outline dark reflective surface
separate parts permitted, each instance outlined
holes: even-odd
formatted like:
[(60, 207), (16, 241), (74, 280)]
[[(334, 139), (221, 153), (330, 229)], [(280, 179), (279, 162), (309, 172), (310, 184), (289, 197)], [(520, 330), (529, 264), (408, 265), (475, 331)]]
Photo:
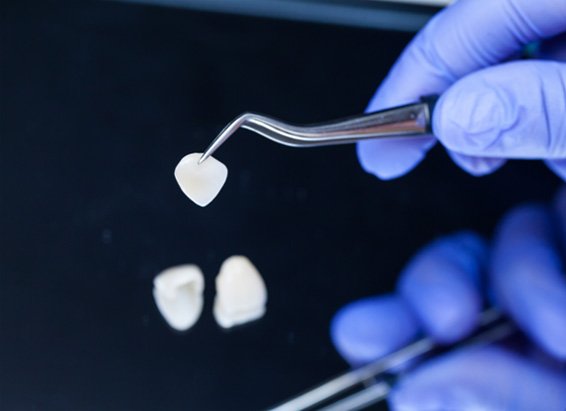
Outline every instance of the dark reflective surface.
[[(312, 123), (359, 112), (409, 37), (402, 34), (223, 16), (101, 2), (80, 1), (65, 3), (44, 2), (31, 6), (12, 1), (1, 5), (0, 233), (0, 408), (8, 410), (249, 410), (264, 408), (343, 370), (346, 366), (333, 350), (326, 329), (335, 310), (354, 298), (392, 290), (398, 271), (417, 248), (438, 235), (471, 226), (488, 235), (504, 210), (523, 199), (549, 199), (559, 181), (538, 162), (512, 163), (491, 177), (476, 180), (458, 169), (439, 148), (412, 174), (395, 182), (380, 182), (360, 170), (352, 146), (303, 150), (281, 147), (242, 130), (216, 154), (231, 170), (227, 184), (215, 202), (204, 210), (186, 200), (173, 179), (173, 169), (182, 155), (203, 149), (229, 119), (246, 110), (263, 112), (298, 123)], [(262, 272), (271, 295), (267, 315), (260, 321), (226, 333), (212, 321), (213, 280), (223, 259), (235, 253), (247, 254)], [(191, 331), (182, 336), (167, 329), (152, 302), (152, 277), (167, 266), (188, 262), (200, 264), (207, 279), (204, 315)]]

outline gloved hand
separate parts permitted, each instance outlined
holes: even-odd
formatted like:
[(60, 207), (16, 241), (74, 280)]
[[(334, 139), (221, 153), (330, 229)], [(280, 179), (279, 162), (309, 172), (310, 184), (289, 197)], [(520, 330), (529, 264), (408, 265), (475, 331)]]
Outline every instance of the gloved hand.
[(410, 342), (420, 333), (428, 334), (441, 343), (455, 342), (472, 332), (476, 325), (485, 297), (481, 290), (487, 291), (487, 298), (515, 321), (526, 336), (519, 348), (500, 345), (457, 351), (423, 363), (400, 380), (389, 398), (392, 409), (407, 411), (452, 410), (517, 411), (548, 410), (565, 411), (566, 405), (566, 282), (563, 260), (566, 255), (566, 190), (562, 191), (552, 206), (529, 204), (512, 209), (501, 221), (491, 246), (473, 232), (462, 232), (439, 239), (421, 250), (402, 272), (396, 294), (364, 299), (348, 305), (339, 311), (331, 324), (331, 336), (336, 347), (343, 357), (353, 365), (359, 365), (376, 359)]
[[(404, 51), (370, 102), (367, 112), (417, 101), (423, 95), (442, 94), (433, 116), (433, 133), (449, 151), (451, 158), (463, 169), (474, 175), (488, 174), (502, 166), (507, 159), (541, 159), (566, 181), (566, 64), (556, 62), (566, 60), (566, 36), (557, 36), (566, 31), (566, 2), (562, 0), (460, 0), (438, 14), (414, 39)], [(364, 169), (382, 179), (396, 178), (412, 170), (423, 158), (437, 140), (431, 139), (396, 141), (376, 140), (357, 143), (359, 161)], [(545, 39), (539, 57), (556, 61), (512, 61), (526, 44)]]

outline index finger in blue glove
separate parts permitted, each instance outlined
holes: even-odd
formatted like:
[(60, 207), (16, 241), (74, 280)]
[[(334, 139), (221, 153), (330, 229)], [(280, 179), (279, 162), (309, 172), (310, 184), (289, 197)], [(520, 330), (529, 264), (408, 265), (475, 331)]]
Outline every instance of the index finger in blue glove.
[[(472, 72), (507, 59), (529, 42), (554, 36), (566, 29), (566, 2), (559, 0), (460, 0), (437, 15), (415, 38), (404, 51), (370, 102), (367, 111), (372, 111), (391, 106), (409, 103), (418, 100), (422, 95), (441, 94), (455, 81)], [(358, 144), (358, 155), (363, 169), (383, 179), (395, 178), (406, 173), (416, 166), (434, 143), (434, 139), (407, 141), (366, 141)]]
[(531, 204), (515, 208), (504, 217), (496, 233), (490, 265), (490, 274), (495, 300), (519, 325), (527, 335), (548, 353), (562, 360), (566, 359), (566, 281), (559, 249), (557, 223), (554, 214), (544, 206)]

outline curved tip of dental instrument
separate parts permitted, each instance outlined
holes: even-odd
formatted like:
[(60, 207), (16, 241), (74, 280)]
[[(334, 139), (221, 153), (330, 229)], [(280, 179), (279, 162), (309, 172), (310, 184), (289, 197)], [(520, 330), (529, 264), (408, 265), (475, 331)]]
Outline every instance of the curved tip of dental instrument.
[(211, 143), (204, 152), (200, 158), (198, 162), (199, 165), (203, 162), (209, 157), (238, 129), (254, 114), (250, 113), (243, 113), (230, 122), (226, 126), (217, 136)]

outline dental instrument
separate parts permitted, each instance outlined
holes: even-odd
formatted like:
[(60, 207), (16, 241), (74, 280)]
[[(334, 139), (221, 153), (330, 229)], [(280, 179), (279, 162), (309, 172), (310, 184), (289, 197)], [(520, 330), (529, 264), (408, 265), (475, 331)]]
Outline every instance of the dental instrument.
[(291, 147), (313, 147), (351, 143), (369, 139), (414, 138), (431, 136), (432, 131), (431, 122), (433, 110), (438, 97), (434, 96), (422, 97), (421, 102), (387, 109), (367, 114), (360, 115), (309, 126), (299, 126), (286, 123), (267, 116), (251, 113), (244, 113), (237, 117), (224, 128), (203, 153), (198, 163), (200, 164), (213, 154), (224, 142), (240, 128), (250, 130), (274, 142)]

